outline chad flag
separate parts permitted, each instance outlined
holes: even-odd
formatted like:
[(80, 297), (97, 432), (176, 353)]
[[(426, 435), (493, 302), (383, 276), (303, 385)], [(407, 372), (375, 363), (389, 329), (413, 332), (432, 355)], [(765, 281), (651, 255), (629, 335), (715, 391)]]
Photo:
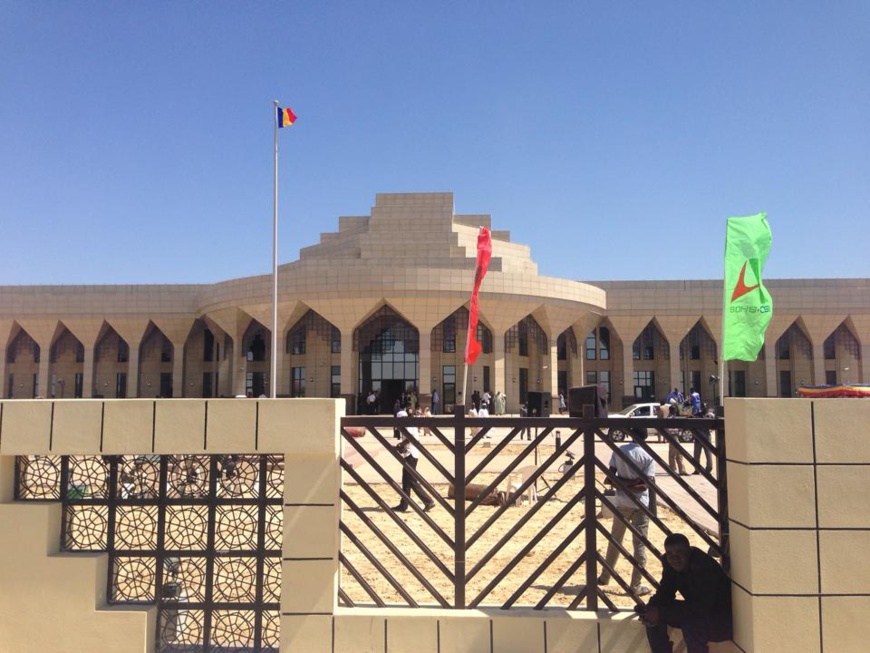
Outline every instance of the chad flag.
[(297, 117), (290, 108), (285, 108), (277, 107), (278, 124), (279, 128), (289, 127), (296, 121)]

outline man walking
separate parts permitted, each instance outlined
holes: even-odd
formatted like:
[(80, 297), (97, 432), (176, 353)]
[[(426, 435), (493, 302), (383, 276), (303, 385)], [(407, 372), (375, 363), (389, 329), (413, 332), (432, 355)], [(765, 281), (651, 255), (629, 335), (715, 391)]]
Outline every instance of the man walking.
[[(391, 509), (396, 512), (406, 512), (409, 506), (408, 501), (413, 490), (424, 503), (424, 511), (429, 511), (435, 506), (435, 502), (422, 487), (412, 470), (416, 470), (419, 459), (419, 451), (416, 446), (418, 439), (418, 430), (416, 426), (405, 427), (406, 432), (398, 446), (399, 453), (403, 459), (402, 476), (402, 489), (405, 496), (402, 496), (399, 504)], [(396, 413), (397, 418), (409, 417), (408, 413), (404, 408)]]

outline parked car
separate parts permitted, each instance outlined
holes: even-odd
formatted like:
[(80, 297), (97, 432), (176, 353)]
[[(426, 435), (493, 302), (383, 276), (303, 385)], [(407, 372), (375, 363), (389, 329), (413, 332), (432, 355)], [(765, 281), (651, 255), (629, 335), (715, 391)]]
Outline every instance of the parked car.
[[(618, 412), (609, 413), (607, 417), (614, 418), (657, 418), (660, 404), (656, 402), (643, 403), (633, 404)], [(625, 440), (628, 436), (625, 430), (619, 428), (609, 429), (607, 434), (610, 439), (621, 442)], [(693, 439), (692, 432), (686, 429), (681, 429), (677, 437), (683, 442), (691, 442)]]

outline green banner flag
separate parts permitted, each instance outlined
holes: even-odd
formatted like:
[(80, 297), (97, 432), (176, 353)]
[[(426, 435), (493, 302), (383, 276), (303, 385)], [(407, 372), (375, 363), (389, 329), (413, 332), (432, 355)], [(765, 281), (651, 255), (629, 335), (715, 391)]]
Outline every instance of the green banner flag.
[(762, 271), (771, 249), (772, 235), (764, 212), (752, 216), (728, 218), (726, 232), (723, 323), (723, 360), (734, 360), (755, 361), (764, 342), (764, 335), (772, 316), (773, 305), (771, 297), (762, 283)]

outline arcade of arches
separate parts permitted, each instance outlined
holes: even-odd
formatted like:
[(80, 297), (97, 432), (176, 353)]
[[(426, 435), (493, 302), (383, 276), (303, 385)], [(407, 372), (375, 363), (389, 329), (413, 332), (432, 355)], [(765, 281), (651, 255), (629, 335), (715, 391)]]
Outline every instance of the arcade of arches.
[[(59, 320), (32, 333), (17, 321), (11, 325), (3, 359), (3, 398), (149, 397), (223, 397), (269, 395), (272, 338), (269, 328), (249, 317), (237, 340), (206, 316), (166, 330), (153, 320), (119, 332), (106, 320), (90, 333)], [(548, 392), (555, 397), (571, 386), (604, 384), (614, 408), (636, 401), (662, 400), (672, 388), (696, 388), (711, 403), (718, 394), (718, 344), (703, 316), (676, 336), (652, 317), (629, 342), (620, 337), (627, 329), (617, 320), (599, 317), (595, 326), (587, 330), (575, 324), (556, 334), (548, 333), (531, 313), (501, 332), (491, 329), (482, 313), (476, 336), (484, 350), (468, 372), (467, 391), (505, 392), (508, 412), (515, 413), (530, 391)], [(441, 394), (441, 409), (448, 412), (461, 398), (463, 359), (469, 314), (464, 306), (447, 315), (431, 329), (423, 330), (387, 303), (383, 304), (352, 329), (341, 329), (311, 309), (284, 329), (278, 360), (279, 397), (345, 397), (352, 412), (361, 397), (374, 390), (379, 393), (381, 411), (389, 412), (396, 397), (413, 389), (425, 404), (435, 389)], [(729, 361), (725, 395), (794, 397), (798, 385), (865, 382), (861, 343), (849, 318), (811, 334), (800, 317), (780, 329), (775, 341), (768, 341), (756, 362)]]

